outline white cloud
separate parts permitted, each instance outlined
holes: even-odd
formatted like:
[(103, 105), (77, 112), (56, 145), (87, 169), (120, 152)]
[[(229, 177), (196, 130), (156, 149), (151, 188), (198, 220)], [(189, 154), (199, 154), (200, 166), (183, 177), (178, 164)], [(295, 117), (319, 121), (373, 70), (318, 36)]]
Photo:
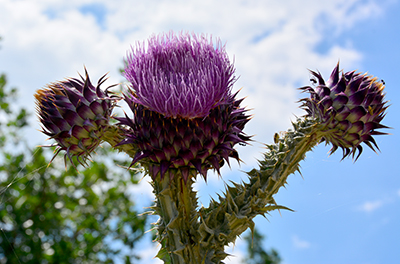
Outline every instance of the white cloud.
[(226, 252), (231, 256), (229, 256), (223, 261), (227, 264), (242, 264), (246, 254), (244, 250), (246, 246), (246, 242), (242, 239), (237, 239), (234, 245), (231, 243), (229, 247), (229, 248), (226, 249)]
[(374, 201), (368, 201), (364, 203), (358, 207), (358, 210), (368, 213), (370, 213), (380, 208), (384, 205), (384, 201), (382, 200), (376, 200)]
[(357, 207), (357, 210), (362, 212), (371, 213), (381, 208), (386, 205), (394, 202), (397, 201), (397, 198), (400, 197), (400, 188), (399, 190), (391, 192), (386, 192), (386, 193), (383, 198), (367, 201), (363, 203)]
[(160, 249), (160, 244), (153, 243), (155, 244), (151, 245), (150, 245), (144, 249), (143, 248), (140, 252), (140, 255), (141, 259), (137, 262), (139, 263), (148, 264), (146, 263), (156, 264), (160, 264), (164, 263), (163, 261), (158, 258), (155, 257)]
[(292, 238), (292, 242), (293, 246), (297, 249), (307, 249), (311, 247), (311, 243), (305, 240), (301, 239), (296, 235), (293, 235)]

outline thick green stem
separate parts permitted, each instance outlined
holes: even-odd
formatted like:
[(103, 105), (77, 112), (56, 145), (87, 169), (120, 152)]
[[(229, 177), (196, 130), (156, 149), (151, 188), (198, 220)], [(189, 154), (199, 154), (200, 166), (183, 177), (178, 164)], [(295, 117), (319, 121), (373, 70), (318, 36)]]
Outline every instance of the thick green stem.
[(266, 152), (264, 160), (260, 161), (260, 168), (248, 172), (250, 182), (227, 187), (224, 195), (221, 195), (218, 202), (213, 200), (210, 204), (209, 208), (202, 208), (199, 213), (203, 216), (200, 223), (201, 243), (204, 249), (202, 253), (211, 254), (205, 258), (211, 260), (207, 263), (222, 263), (222, 261), (227, 255), (224, 251), (224, 247), (230, 243), (235, 241), (237, 237), (249, 227), (252, 229), (254, 224), (252, 219), (258, 215), (264, 215), (272, 210), (279, 209), (288, 209), (275, 203), (273, 195), (277, 193), (280, 187), (284, 186), (289, 175), (299, 170), (299, 162), (305, 158), (305, 154), (320, 142), (323, 136), (317, 120), (305, 118), (299, 119), (293, 124), (294, 130), (289, 130), (282, 135), (281, 139), (277, 134), (275, 138), (275, 144), (267, 145), (268, 151)]
[(193, 180), (190, 176), (186, 183), (178, 173), (171, 178), (167, 174), (161, 181), (159, 178), (153, 182), (154, 191), (156, 198), (156, 205), (152, 208), (156, 214), (160, 216), (157, 226), (158, 232), (158, 241), (162, 243), (162, 248), (157, 256), (165, 261), (165, 263), (182, 264), (195, 264), (202, 263), (202, 254), (201, 256), (198, 240), (198, 218), (196, 193), (192, 189)]

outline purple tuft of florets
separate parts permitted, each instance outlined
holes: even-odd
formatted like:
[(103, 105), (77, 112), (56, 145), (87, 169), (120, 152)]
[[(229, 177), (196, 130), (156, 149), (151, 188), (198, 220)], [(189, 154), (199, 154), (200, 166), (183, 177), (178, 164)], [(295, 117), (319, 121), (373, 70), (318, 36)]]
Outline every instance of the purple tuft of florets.
[(212, 40), (203, 35), (199, 36), (182, 33), (178, 35), (171, 33), (149, 38), (147, 49), (142, 45), (137, 45), (136, 49), (132, 48), (132, 52), (128, 56), (124, 74), (127, 79), (131, 84), (134, 94), (133, 101), (142, 105), (152, 111), (158, 112), (166, 117), (178, 118), (195, 118), (207, 116), (211, 109), (225, 103), (230, 98), (232, 85), (235, 81), (234, 68), (230, 62), (224, 46), (218, 41), (214, 46)]

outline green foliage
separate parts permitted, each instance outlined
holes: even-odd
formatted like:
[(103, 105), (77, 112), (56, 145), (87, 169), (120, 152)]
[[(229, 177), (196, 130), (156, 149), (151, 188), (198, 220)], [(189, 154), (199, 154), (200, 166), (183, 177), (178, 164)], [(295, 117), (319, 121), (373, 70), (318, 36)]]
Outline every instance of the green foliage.
[(244, 237), (247, 244), (247, 251), (248, 253), (245, 260), (244, 264), (278, 264), (282, 261), (278, 253), (275, 249), (271, 249), (267, 251), (262, 247), (262, 243), (265, 237), (255, 228), (252, 233), (250, 233)]
[(23, 127), (27, 126), (27, 113), (25, 109), (19, 109), (16, 113), (12, 106), (15, 101), (17, 97), (17, 89), (15, 88), (7, 89), (6, 85), (7, 83), (7, 79), (5, 74), (1, 74), (0, 77), (0, 148), (4, 148), (7, 143), (18, 143), (21, 139), (18, 132)]
[[(21, 153), (10, 148), (8, 142), (13, 141), (15, 145), (21, 145), (21, 140), (18, 131), (27, 126), (27, 112), (22, 108), (15, 113), (11, 106), (16, 94), (16, 89), (6, 89), (6, 76), (1, 74), (0, 83), (0, 228), (0, 263), (113, 263), (118, 258), (126, 263), (133, 263), (137, 257), (133, 250), (137, 242), (145, 233), (146, 219), (138, 214), (129, 195), (128, 188), (137, 182), (136, 174), (121, 168), (110, 168), (102, 161), (116, 155), (107, 148), (99, 150), (95, 160), (86, 168), (79, 167), (79, 173), (71, 166), (65, 171), (62, 159), (56, 159), (49, 165), (50, 151), (41, 149), (27, 149), (24, 144), (24, 149)], [(128, 161), (121, 162), (126, 165)]]

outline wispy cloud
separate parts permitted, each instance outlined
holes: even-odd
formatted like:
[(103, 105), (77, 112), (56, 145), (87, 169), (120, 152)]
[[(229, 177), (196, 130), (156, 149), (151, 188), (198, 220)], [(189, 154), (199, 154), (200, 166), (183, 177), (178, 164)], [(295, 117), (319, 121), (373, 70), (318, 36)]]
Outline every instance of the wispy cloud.
[(298, 237), (297, 235), (293, 235), (292, 238), (292, 243), (295, 248), (300, 249), (307, 249), (311, 247), (311, 243)]
[(358, 207), (358, 210), (365, 212), (370, 213), (380, 208), (384, 205), (384, 201), (382, 200), (377, 200), (373, 201), (367, 201), (363, 203), (363, 204)]
[(358, 210), (361, 211), (368, 213), (372, 213), (388, 204), (395, 202), (399, 202), (400, 194), (400, 190), (396, 190), (398, 191), (390, 192), (386, 193), (383, 198), (381, 198), (373, 200), (366, 201), (357, 207)]

